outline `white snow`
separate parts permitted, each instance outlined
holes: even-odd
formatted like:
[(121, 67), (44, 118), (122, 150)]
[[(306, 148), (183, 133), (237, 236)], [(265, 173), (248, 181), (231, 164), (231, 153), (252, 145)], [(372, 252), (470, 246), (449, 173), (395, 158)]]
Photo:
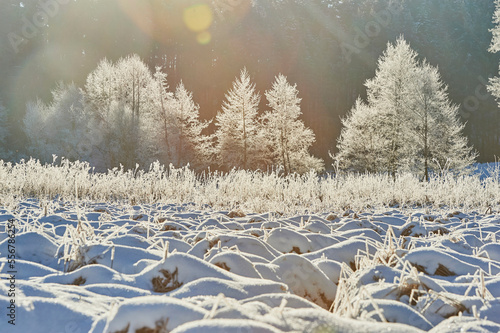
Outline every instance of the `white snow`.
[[(12, 208), (0, 210), (0, 230), (5, 231), (10, 217), (16, 220), (15, 256), (15, 298), (9, 297), (11, 270), (7, 259), (9, 239), (3, 232), (0, 242), (0, 307), (3, 312), (0, 332), (123, 332), (132, 333), (146, 329), (173, 332), (443, 332), (500, 332), (500, 243), (496, 240), (500, 234), (500, 216), (494, 212), (489, 215), (441, 210), (426, 211), (419, 208), (401, 210), (375, 209), (283, 217), (273, 214), (265, 214), (228, 217), (228, 211), (193, 210), (190, 206), (163, 206), (92, 203), (50, 202), (51, 210), (46, 214), (45, 203), (27, 199)], [(12, 298), (16, 303), (16, 326), (7, 324), (6, 310)]]

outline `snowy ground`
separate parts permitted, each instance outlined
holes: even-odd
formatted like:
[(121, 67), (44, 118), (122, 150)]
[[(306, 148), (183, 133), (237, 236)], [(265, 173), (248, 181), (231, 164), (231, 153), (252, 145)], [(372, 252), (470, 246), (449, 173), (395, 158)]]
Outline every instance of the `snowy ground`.
[[(500, 326), (500, 215), (441, 211), (426, 212), (422, 209), (345, 211), (285, 218), (276, 214), (245, 214), (240, 211), (197, 211), (189, 206), (130, 206), (114, 204), (64, 204), (58, 201), (41, 204), (34, 200), (22, 202), (13, 210), (0, 209), (0, 262), (2, 279), (0, 285), (0, 332), (47, 332), (54, 333), (101, 332), (387, 332), (499, 332)], [(15, 326), (8, 323), (10, 313), (15, 314)], [(8, 219), (15, 219), (15, 234)], [(15, 262), (8, 262), (8, 254), (15, 256)], [(14, 300), (15, 310), (7, 309)]]

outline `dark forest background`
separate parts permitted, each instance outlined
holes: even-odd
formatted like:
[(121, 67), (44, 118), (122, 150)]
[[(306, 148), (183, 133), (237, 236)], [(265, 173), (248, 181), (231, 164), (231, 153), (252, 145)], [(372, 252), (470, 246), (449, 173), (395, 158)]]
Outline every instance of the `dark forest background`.
[[(8, 110), (8, 148), (22, 155), (26, 140), (22, 133), (22, 121), (28, 101), (40, 98), (48, 102), (58, 81), (73, 82), (82, 87), (87, 76), (104, 56), (113, 61), (135, 52), (151, 67), (164, 66), (171, 89), (182, 79), (187, 89), (193, 91), (195, 101), (199, 104), (202, 118), (209, 119), (215, 116), (232, 82), (245, 65), (261, 93), (270, 88), (275, 76), (280, 73), (287, 75), (290, 82), (296, 83), (302, 99), (303, 120), (317, 134), (313, 153), (330, 164), (327, 151), (335, 152), (336, 140), (340, 132), (340, 118), (350, 110), (359, 95), (365, 96), (364, 81), (374, 76), (377, 61), (389, 42), (394, 42), (401, 34), (419, 54), (433, 65), (438, 66), (444, 80), (448, 84), (451, 100), (461, 107), (460, 113), (463, 121), (467, 122), (466, 135), (480, 154), (480, 162), (490, 161), (500, 154), (500, 111), (495, 100), (486, 91), (487, 80), (498, 73), (499, 56), (487, 52), (490, 43), (494, 0), (306, 0), (245, 1), (231, 0), (205, 1), (214, 11), (214, 20), (208, 31), (211, 37), (207, 44), (199, 44), (196, 33), (188, 29), (183, 21), (184, 9), (204, 1), (175, 0), (60, 0), (24, 1), (0, 0), (0, 99)], [(42, 9), (42, 3), (57, 2), (57, 9), (44, 26), (31, 31), (26, 27)], [(20, 45), (13, 47), (12, 39), (14, 35), (24, 39)], [(260, 110), (267, 110), (263, 97)]]

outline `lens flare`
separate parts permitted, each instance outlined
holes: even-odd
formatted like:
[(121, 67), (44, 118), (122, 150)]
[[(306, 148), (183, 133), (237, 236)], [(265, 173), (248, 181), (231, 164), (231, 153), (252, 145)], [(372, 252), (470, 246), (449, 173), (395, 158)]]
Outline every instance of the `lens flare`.
[(211, 25), (213, 21), (213, 13), (211, 9), (208, 5), (204, 4), (199, 4), (188, 7), (184, 11), (183, 18), (185, 23), (188, 28), (194, 32), (203, 32), (207, 30)]
[(212, 38), (211, 33), (207, 31), (206, 31), (199, 33), (197, 36), (197, 40), (199, 44), (205, 45), (209, 44)]

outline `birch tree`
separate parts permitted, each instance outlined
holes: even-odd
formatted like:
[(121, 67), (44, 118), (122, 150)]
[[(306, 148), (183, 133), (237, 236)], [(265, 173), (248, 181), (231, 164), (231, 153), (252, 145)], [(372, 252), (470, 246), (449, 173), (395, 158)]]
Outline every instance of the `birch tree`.
[(175, 162), (175, 153), (172, 142), (175, 129), (175, 101), (174, 94), (169, 91), (169, 85), (167, 81), (167, 74), (162, 71), (161, 67), (157, 67), (154, 75), (148, 90), (150, 96), (146, 108), (151, 112), (144, 113), (141, 125), (142, 138), (140, 154), (140, 158), (146, 165), (157, 160), (162, 164), (167, 165)]

